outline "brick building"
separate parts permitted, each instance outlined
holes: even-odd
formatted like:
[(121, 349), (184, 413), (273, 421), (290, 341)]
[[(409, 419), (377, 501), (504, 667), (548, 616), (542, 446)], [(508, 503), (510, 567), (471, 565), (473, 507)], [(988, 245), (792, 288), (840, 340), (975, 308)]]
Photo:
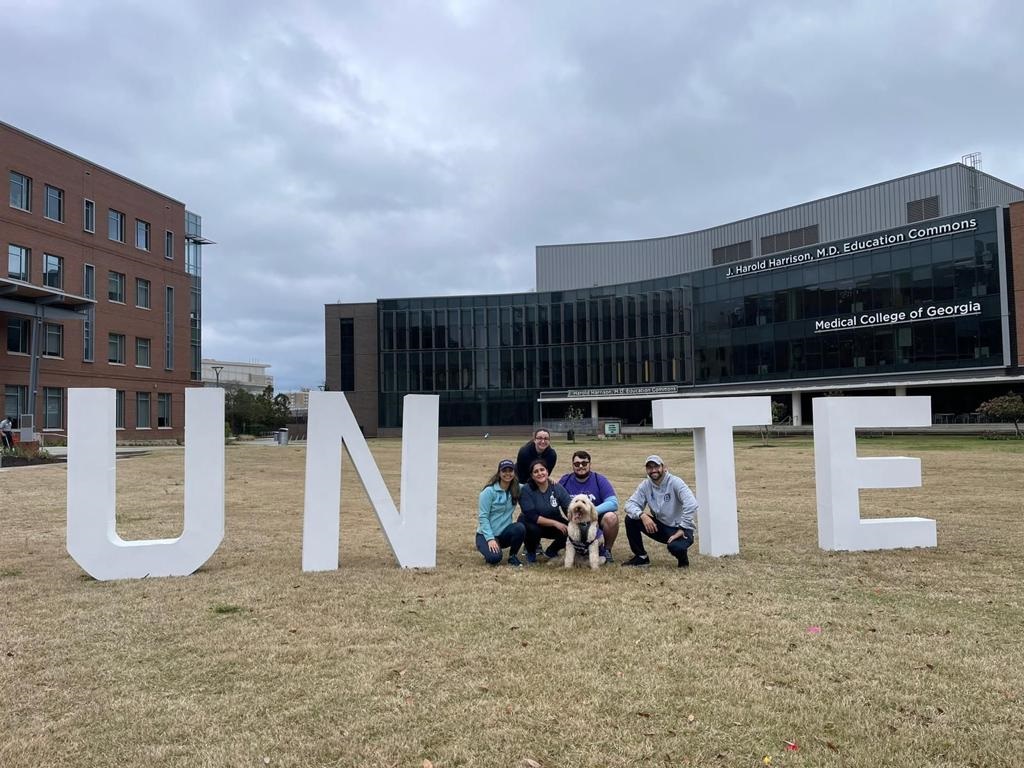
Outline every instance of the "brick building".
[(8, 205), (0, 205), (0, 242), (7, 252), (7, 271), (0, 274), (0, 324), (6, 331), (6, 342), (0, 354), (0, 382), (4, 395), (4, 414), (26, 428), (31, 414), (36, 432), (64, 435), (67, 424), (67, 389), (73, 387), (110, 387), (117, 391), (117, 440), (175, 440), (183, 437), (185, 388), (199, 381), (201, 373), (201, 248), (204, 243), (199, 216), (186, 210), (185, 204), (9, 125), (0, 122), (0, 161), (9, 191)]

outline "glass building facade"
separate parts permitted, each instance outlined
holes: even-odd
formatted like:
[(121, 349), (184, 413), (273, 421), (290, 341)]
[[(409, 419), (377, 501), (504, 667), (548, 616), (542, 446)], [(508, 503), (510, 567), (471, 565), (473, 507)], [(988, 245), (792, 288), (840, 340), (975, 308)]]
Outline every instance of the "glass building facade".
[[(656, 280), (558, 292), (378, 300), (379, 424), (385, 428), (401, 426), (401, 398), (408, 393), (438, 393), (441, 427), (529, 424), (538, 421), (541, 395), (584, 400), (643, 387), (708, 388), (733, 384), (998, 367), (1006, 365), (1005, 275), (1002, 208), (991, 208), (841, 241), (818, 244)], [(649, 416), (649, 400), (637, 400), (635, 422)], [(619, 415), (631, 420), (628, 406), (618, 403)]]

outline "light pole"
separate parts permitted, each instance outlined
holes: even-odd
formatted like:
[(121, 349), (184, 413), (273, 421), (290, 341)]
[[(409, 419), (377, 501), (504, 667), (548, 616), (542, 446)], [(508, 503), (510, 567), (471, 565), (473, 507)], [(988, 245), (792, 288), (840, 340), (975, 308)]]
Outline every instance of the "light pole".
[(216, 380), (216, 386), (218, 387), (220, 386), (219, 381), (220, 374), (224, 367), (225, 366), (215, 365), (211, 367), (215, 374)]

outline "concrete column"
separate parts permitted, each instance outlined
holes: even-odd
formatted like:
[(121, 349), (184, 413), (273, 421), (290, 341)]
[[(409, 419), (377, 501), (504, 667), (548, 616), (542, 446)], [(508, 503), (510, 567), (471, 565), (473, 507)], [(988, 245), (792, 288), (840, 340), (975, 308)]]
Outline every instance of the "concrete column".
[(802, 407), (801, 392), (793, 392), (791, 395), (791, 406), (792, 422), (793, 426), (802, 426)]

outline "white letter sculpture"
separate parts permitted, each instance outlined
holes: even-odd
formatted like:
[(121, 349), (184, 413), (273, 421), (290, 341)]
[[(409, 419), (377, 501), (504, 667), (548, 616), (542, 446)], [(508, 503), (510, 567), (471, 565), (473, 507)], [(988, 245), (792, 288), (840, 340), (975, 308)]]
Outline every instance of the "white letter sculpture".
[(738, 524), (733, 434), (733, 426), (771, 424), (771, 398), (757, 397), (658, 400), (653, 402), (653, 422), (655, 429), (680, 428), (693, 428), (697, 496), (700, 507), (698, 513), (699, 553), (715, 556), (733, 555), (739, 552)]
[(930, 396), (881, 397), (817, 398), (813, 400), (814, 440), (819, 546), (825, 550), (871, 550), (896, 548), (935, 547), (937, 543), (935, 520), (916, 517), (860, 520), (859, 488), (905, 488), (922, 486), (920, 459), (905, 457), (887, 457), (857, 458), (855, 428), (860, 427), (930, 426)]
[(396, 558), (403, 568), (436, 567), (438, 421), (438, 395), (408, 395), (404, 397), (400, 501), (401, 513), (397, 510), (344, 395), (339, 392), (310, 392), (309, 399), (302, 563), (304, 572), (338, 569), (341, 495), (341, 467), (339, 449), (345, 445)]
[(115, 391), (111, 389), (72, 389), (68, 393), (67, 540), (67, 551), (85, 571), (98, 580), (106, 580), (188, 575), (204, 564), (220, 545), (224, 535), (224, 390), (219, 388), (190, 388), (185, 391), (185, 444), (184, 528), (181, 535), (173, 539), (126, 541), (116, 532)]

